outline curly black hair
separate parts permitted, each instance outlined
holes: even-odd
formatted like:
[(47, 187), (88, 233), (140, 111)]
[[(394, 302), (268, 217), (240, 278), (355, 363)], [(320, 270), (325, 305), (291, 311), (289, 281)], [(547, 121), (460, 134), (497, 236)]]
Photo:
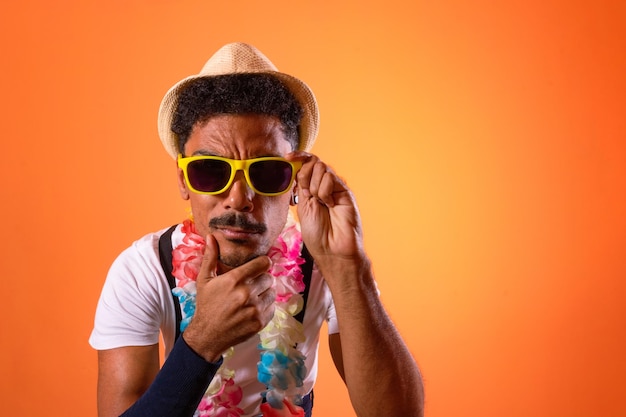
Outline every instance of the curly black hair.
[(302, 108), (293, 94), (279, 79), (269, 74), (255, 73), (241, 73), (216, 76), (208, 78), (198, 78), (188, 83), (180, 93), (176, 110), (173, 116), (171, 130), (178, 136), (178, 149), (182, 151), (196, 123), (206, 121), (213, 116), (223, 114), (259, 114), (277, 117), (282, 123), (286, 138), (291, 144), (293, 149), (297, 149), (299, 144), (298, 128), (302, 117)]

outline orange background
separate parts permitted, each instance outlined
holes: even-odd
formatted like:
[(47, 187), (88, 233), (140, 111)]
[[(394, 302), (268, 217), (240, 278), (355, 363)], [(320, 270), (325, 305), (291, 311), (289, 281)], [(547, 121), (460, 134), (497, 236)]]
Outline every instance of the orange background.
[[(87, 345), (95, 307), (108, 266), (119, 252), (142, 235), (180, 221), (185, 215), (185, 205), (177, 195), (173, 164), (157, 140), (156, 113), (163, 94), (176, 80), (198, 71), (210, 54), (227, 41), (241, 40), (255, 44), (283, 70), (303, 78), (317, 94), (321, 110), (321, 133), (314, 150), (344, 177), (359, 199), (367, 244), (385, 304), (421, 367), (425, 379), (427, 416), (626, 416), (626, 7), (623, 1), (347, 1), (302, 1), (118, 0), (105, 2), (24, 0), (4, 4), (0, 20), (3, 160), (0, 164), (3, 296), (0, 305), (0, 414), (4, 416), (95, 416), (96, 353)], [(345, 390), (331, 368), (325, 344), (315, 405), (317, 416), (353, 416)]]

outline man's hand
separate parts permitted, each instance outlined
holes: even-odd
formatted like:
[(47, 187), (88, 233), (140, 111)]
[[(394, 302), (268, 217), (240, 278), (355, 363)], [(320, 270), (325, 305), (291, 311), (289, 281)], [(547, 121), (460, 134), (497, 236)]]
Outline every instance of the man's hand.
[(298, 211), (303, 239), (332, 294), (340, 332), (329, 337), (331, 352), (338, 370), (346, 383), (354, 409), (358, 417), (381, 416), (423, 416), (423, 389), (420, 372), (412, 356), (380, 302), (370, 263), (364, 251), (360, 218), (354, 197), (343, 181), (324, 163), (314, 156), (303, 152), (293, 152), (288, 158), (305, 161), (297, 176)]
[(183, 334), (184, 339), (193, 350), (210, 362), (216, 362), (228, 348), (246, 340), (262, 330), (273, 316), (275, 295), (273, 288), (273, 277), (268, 273), (271, 263), (267, 256), (261, 256), (218, 276), (218, 256), (219, 250), (216, 239), (211, 235), (207, 235), (204, 256), (197, 279), (196, 310), (193, 318)]
[(331, 257), (336, 261), (343, 259), (352, 260), (363, 257), (362, 230), (358, 211), (355, 200), (351, 192), (345, 184), (334, 172), (330, 167), (313, 155), (302, 152), (294, 152), (288, 158), (293, 159), (304, 160), (304, 164), (297, 175), (298, 215), (301, 224), (302, 236), (307, 247), (318, 264)]

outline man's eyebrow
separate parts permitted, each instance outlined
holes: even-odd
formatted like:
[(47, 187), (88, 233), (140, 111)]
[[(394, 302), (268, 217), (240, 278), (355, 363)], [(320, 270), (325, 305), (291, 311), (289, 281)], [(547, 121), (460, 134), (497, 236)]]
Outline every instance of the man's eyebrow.
[[(206, 150), (197, 150), (190, 155), (191, 156), (210, 156), (223, 157), (225, 156)], [(249, 158), (247, 159), (252, 159), (266, 157), (285, 157), (279, 153), (264, 153), (259, 155), (258, 155), (253, 158)]]
[(190, 156), (221, 156), (210, 151), (204, 150), (198, 150), (191, 154), (193, 155)]

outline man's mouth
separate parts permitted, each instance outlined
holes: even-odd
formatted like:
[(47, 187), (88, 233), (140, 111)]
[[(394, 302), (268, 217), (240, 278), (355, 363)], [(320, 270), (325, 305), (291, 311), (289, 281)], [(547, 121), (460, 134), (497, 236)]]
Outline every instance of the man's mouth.
[(253, 222), (241, 215), (228, 213), (218, 217), (212, 218), (209, 223), (209, 228), (212, 230), (221, 232), (228, 240), (248, 240), (252, 235), (266, 233), (267, 228), (264, 224)]
[(218, 227), (213, 230), (219, 231), (223, 235), (229, 240), (233, 240), (238, 241), (243, 240), (247, 240), (254, 235), (260, 233), (254, 230), (228, 227)]

